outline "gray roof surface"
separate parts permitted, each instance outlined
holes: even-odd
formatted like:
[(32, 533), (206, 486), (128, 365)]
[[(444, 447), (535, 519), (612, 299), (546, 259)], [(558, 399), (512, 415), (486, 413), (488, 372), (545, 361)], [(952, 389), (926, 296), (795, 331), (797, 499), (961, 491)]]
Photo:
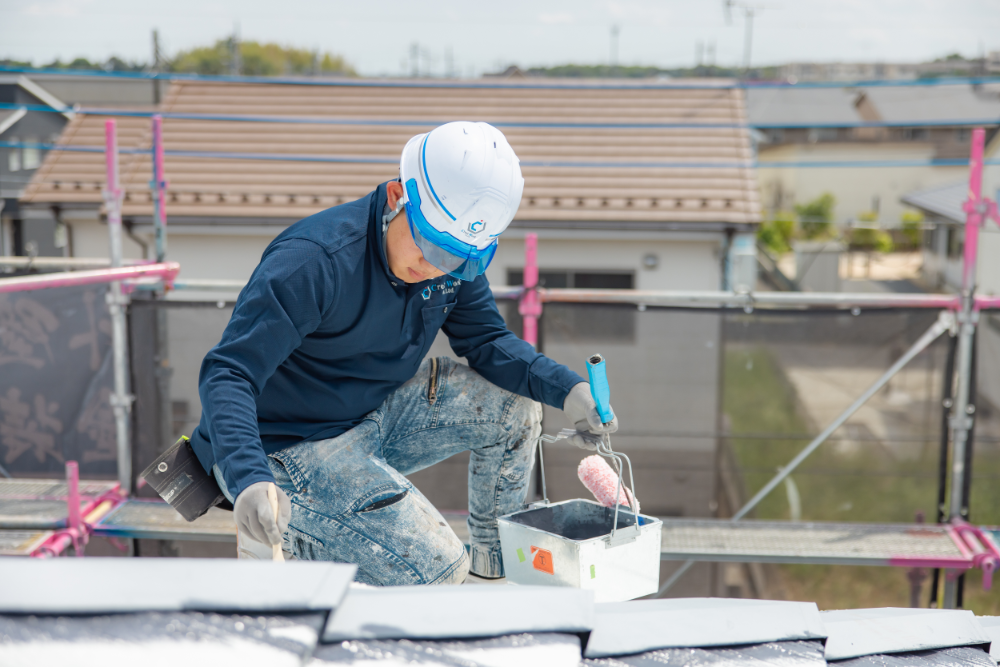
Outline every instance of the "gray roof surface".
[(996, 661), (1000, 662), (1000, 617), (991, 617), (978, 617), (977, 618), (987, 635), (991, 637), (992, 643), (990, 653), (992, 658)]
[(393, 667), (431, 665), (449, 667), (559, 667), (577, 667), (581, 664), (580, 639), (577, 635), (521, 633), (496, 637), (458, 641), (366, 640), (354, 640), (318, 646), (307, 667), (319, 667), (323, 665), (355, 665)]
[(826, 638), (826, 633), (815, 603), (730, 599), (692, 598), (688, 599), (647, 600), (618, 603), (598, 604), (595, 625), (586, 649), (586, 657), (592, 658), (635, 653), (663, 648), (725, 646), (794, 640)]
[(821, 612), (823, 623), (829, 634), (826, 646), (826, 659), (840, 660), (868, 655), (897, 653), (962, 646), (990, 645), (991, 640), (972, 612), (964, 610), (914, 609), (906, 608), (886, 608), (830, 611)]
[[(91, 656), (100, 656), (101, 664), (184, 665), (206, 664), (257, 667), (343, 665), (394, 667), (406, 664), (456, 667), (545, 666), (633, 667), (660, 665), (711, 667), (740, 664), (797, 667), (886, 665), (892, 667), (990, 667), (989, 643), (1000, 619), (977, 619), (971, 612), (917, 609), (879, 609), (821, 612), (811, 603), (723, 599), (671, 599), (594, 605), (589, 591), (553, 587), (487, 586), (376, 588), (345, 585), (353, 567), (329, 563), (162, 559), (61, 559), (46, 561), (8, 559), (3, 562), (4, 586), (0, 601), (0, 664), (87, 664)], [(344, 600), (330, 593), (332, 578), (347, 591)]]
[(815, 88), (750, 88), (747, 92), (747, 112), (750, 124), (754, 126), (850, 125), (865, 122), (854, 106), (860, 94), (865, 94), (883, 121), (893, 123), (940, 123), (949, 121), (966, 122), (994, 120), (1000, 125), (1000, 84), (990, 84), (975, 88), (967, 84), (934, 86)]
[(471, 592), (468, 587), (422, 587), (354, 588), (339, 609), (331, 616), (323, 634), (324, 641), (331, 642), (354, 639), (433, 639), (492, 636), (528, 632), (585, 632), (594, 627), (593, 592), (579, 589), (525, 586), (500, 586), (488, 585)]
[(789, 641), (730, 647), (708, 648), (668, 648), (631, 655), (592, 659), (585, 659), (582, 664), (588, 667), (650, 667), (666, 665), (672, 667), (725, 667), (738, 664), (789, 667), (824, 667), (828, 664), (823, 655), (823, 644), (820, 640), (807, 641)]
[(60, 558), (49, 560), (9, 558), (2, 561), (3, 593), (0, 597), (0, 613), (73, 614), (160, 611), (201, 611), (234, 610), (272, 612), (334, 609), (339, 605), (356, 571), (356, 566), (324, 562), (292, 561), (283, 564), (280, 578), (273, 576), (274, 563), (261, 561), (217, 559)]
[(3, 133), (7, 129), (7, 123), (8, 119), (24, 114), (19, 109), (0, 109), (0, 133)]
[(966, 647), (949, 648), (896, 654), (867, 655), (834, 663), (837, 667), (994, 667), (994, 662), (990, 655), (981, 649)]
[(969, 195), (969, 186), (967, 181), (961, 181), (955, 183), (927, 188), (908, 193), (901, 197), (902, 203), (912, 206), (956, 224), (964, 224), (966, 215), (962, 207)]

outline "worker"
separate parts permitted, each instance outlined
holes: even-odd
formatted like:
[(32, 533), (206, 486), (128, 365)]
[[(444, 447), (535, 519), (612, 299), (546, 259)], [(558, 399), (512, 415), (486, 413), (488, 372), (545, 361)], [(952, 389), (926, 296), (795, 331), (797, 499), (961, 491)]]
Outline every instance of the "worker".
[[(484, 273), (520, 203), (524, 183), (516, 156), (501, 131), (483, 122), (452, 122), (411, 138), (402, 151), (398, 177), (360, 199), (319, 212), (288, 227), (271, 242), (238, 299), (221, 340), (204, 358), (198, 382), (203, 416), (191, 439), (192, 448), (234, 507), (241, 557), (271, 557), (271, 545), (281, 544), (290, 558), (357, 563), (356, 581), (371, 585), (464, 583), (468, 574), (487, 580), (505, 577), (496, 518), (523, 508), (540, 427), (541, 402), (563, 410), (577, 430), (569, 442), (591, 450), (603, 434), (617, 431), (618, 423), (602, 424), (588, 385), (578, 374), (542, 355), (505, 328)], [(424, 495), (407, 480), (407, 475), (469, 450), (468, 495), (470, 544), (468, 550)], [(467, 366), (447, 357), (424, 359), (440, 329)], [(273, 514), (267, 493), (270, 482), (277, 485), (278, 513)]]

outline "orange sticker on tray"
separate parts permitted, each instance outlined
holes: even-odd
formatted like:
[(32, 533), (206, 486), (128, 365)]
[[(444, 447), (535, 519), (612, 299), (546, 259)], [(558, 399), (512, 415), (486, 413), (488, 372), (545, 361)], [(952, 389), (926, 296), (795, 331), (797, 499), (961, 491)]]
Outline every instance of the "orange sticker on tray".
[(543, 549), (531, 545), (532, 563), (534, 569), (550, 574), (554, 574), (554, 566), (552, 554), (549, 550)]

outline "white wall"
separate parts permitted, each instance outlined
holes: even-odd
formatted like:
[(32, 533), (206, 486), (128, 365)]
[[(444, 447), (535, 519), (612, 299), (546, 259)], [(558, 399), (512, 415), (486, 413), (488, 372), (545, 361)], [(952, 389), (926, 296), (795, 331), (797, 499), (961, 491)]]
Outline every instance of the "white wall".
[[(721, 235), (713, 233), (658, 233), (570, 232), (540, 231), (538, 246), (538, 262), (542, 269), (589, 270), (634, 272), (636, 289), (719, 289), (721, 282)], [(247, 280), (257, 265), (265, 248), (284, 228), (277, 226), (242, 226), (230, 229), (210, 228), (168, 224), (168, 259), (181, 263), (180, 279), (210, 279)], [(108, 253), (107, 226), (93, 219), (67, 217), (72, 227), (74, 255), (78, 257), (106, 257)], [(486, 274), (492, 284), (505, 285), (507, 269), (522, 269), (524, 265), (524, 231), (510, 230), (502, 238), (496, 256)], [(123, 240), (125, 258), (142, 259), (142, 248), (126, 236)], [(149, 226), (136, 227), (135, 235), (148, 243), (152, 253), (153, 241)], [(643, 268), (643, 258), (650, 254), (657, 255), (658, 265), (653, 269)]]
[[(1000, 229), (994, 221), (988, 221), (980, 233), (980, 239), (977, 268), (979, 287), (979, 293), (990, 295), (1000, 295)], [(995, 194), (991, 193), (987, 195), (992, 199)]]
[[(72, 253), (74, 257), (89, 258), (105, 258), (109, 256), (109, 241), (108, 228), (106, 224), (97, 220), (94, 215), (85, 216), (72, 212), (66, 212), (63, 216), (64, 222), (69, 225), (72, 242)], [(127, 236), (123, 234), (123, 255), (125, 259), (144, 259), (141, 247)]]
[[(593, 270), (634, 272), (636, 289), (717, 290), (721, 283), (720, 235), (684, 233), (647, 234), (540, 231), (538, 245), (538, 264), (542, 270)], [(522, 269), (524, 265), (524, 231), (511, 230), (503, 236), (487, 275), (492, 285), (506, 285), (507, 269)], [(659, 260), (656, 269), (644, 269), (642, 259), (648, 254), (655, 254)]]
[[(905, 208), (899, 200), (903, 195), (923, 188), (951, 183), (968, 178), (967, 166), (929, 167), (820, 167), (758, 168), (762, 204), (769, 213), (773, 205), (775, 189), (780, 187), (787, 199), (801, 205), (829, 191), (836, 197), (835, 222), (841, 224), (858, 215), (871, 210), (873, 197), (879, 196), (879, 218), (883, 227), (898, 227)], [(914, 143), (885, 144), (821, 143), (813, 145), (760, 146), (758, 157), (760, 162), (846, 161), (929, 160), (935, 151), (930, 144)], [(785, 207), (790, 210), (792, 206), (786, 202)]]

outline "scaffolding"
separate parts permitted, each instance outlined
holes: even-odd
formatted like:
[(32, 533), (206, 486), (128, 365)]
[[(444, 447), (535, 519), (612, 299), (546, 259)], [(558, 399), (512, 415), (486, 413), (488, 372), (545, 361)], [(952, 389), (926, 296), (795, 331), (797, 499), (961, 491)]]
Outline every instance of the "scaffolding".
[[(654, 306), (743, 310), (831, 308), (845, 310), (906, 308), (940, 311), (933, 323), (891, 366), (729, 519), (664, 519), (661, 559), (685, 563), (660, 587), (661, 596), (697, 561), (848, 564), (938, 568), (947, 572), (943, 605), (949, 609), (961, 605), (958, 575), (972, 568), (982, 569), (986, 587), (1000, 562), (1000, 547), (992, 529), (968, 524), (970, 434), (974, 425), (973, 380), (973, 346), (981, 311), (1000, 308), (1000, 298), (977, 295), (975, 280), (979, 230), (989, 218), (1000, 223), (996, 203), (982, 196), (984, 130), (973, 131), (962, 292), (949, 295), (547, 289), (538, 284), (537, 237), (528, 233), (523, 287), (494, 287), (495, 298), (516, 301), (526, 341), (538, 344), (538, 323), (545, 303), (628, 304), (641, 310)], [(133, 291), (225, 291), (240, 287), (240, 281), (178, 280), (179, 264), (165, 261), (166, 243), (162, 144), (158, 117), (153, 118), (155, 261), (124, 265), (121, 248), (121, 190), (118, 182), (116, 125), (112, 118), (106, 122), (107, 185), (105, 199), (110, 239), (110, 260), (0, 258), (0, 265), (20, 267), (35, 260), (37, 267), (84, 269), (63, 273), (23, 276), (0, 280), (0, 294), (102, 283), (110, 285), (107, 301), (112, 321), (114, 388), (110, 401), (115, 417), (118, 483), (79, 482), (76, 462), (67, 462), (65, 486), (49, 480), (0, 479), (0, 555), (52, 557), (71, 549), (79, 556), (91, 535), (126, 541), (137, 538), (235, 541), (235, 527), (229, 514), (217, 509), (189, 524), (164, 502), (134, 497), (129, 416), (133, 398), (130, 392), (125, 311)], [(922, 351), (947, 334), (954, 342), (955, 395), (948, 400), (947, 426), (953, 446), (949, 497), (940, 496), (937, 523), (925, 526), (889, 524), (797, 523), (742, 520)], [(165, 346), (156, 353), (165, 359)]]

